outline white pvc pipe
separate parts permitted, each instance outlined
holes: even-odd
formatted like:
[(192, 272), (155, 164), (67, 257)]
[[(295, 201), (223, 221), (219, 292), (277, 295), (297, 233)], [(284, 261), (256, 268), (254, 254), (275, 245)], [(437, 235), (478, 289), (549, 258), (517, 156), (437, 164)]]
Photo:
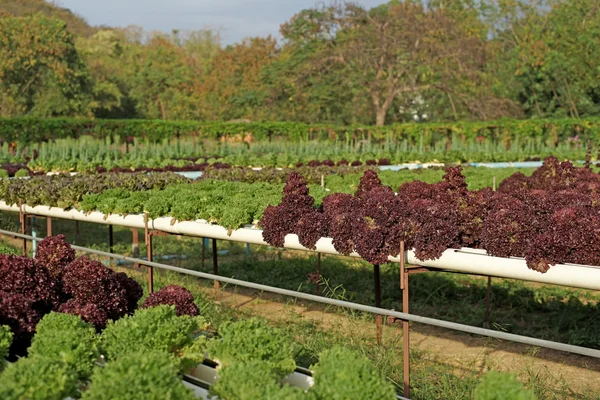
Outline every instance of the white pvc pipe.
[(459, 249), (447, 249), (440, 258), (436, 260), (422, 261), (417, 259), (412, 250), (407, 253), (407, 264), (416, 265), (466, 273), (523, 280), (549, 284), (554, 284), (592, 290), (600, 290), (600, 268), (595, 266), (589, 266), (573, 264), (555, 264), (545, 274), (532, 270), (527, 267), (524, 259), (515, 257), (507, 258), (490, 256), (484, 250), (465, 248)]
[[(549, 271), (543, 274), (529, 269), (522, 258), (505, 258), (489, 256), (484, 250), (463, 248), (464, 249), (447, 249), (438, 260), (421, 261), (417, 259), (413, 251), (408, 251), (406, 260), (408, 264), (466, 273), (522, 280), (594, 290), (600, 290), (600, 267), (565, 264), (552, 265)], [(177, 222), (167, 216), (149, 221), (149, 228), (170, 233), (263, 245), (270, 245), (262, 239), (262, 230), (250, 226), (230, 231), (222, 226), (211, 224), (203, 220)], [(28, 214), (81, 221), (144, 229), (144, 216), (139, 214), (123, 216), (112, 214), (106, 216), (99, 212), (86, 213), (72, 209), (67, 211), (56, 207), (41, 206), (31, 207), (24, 205), (22, 210)], [(315, 252), (326, 254), (340, 255), (333, 246), (331, 238), (320, 238), (317, 243)], [(297, 235), (290, 234), (285, 237), (284, 248), (298, 250), (309, 250), (300, 244)], [(19, 212), (19, 207), (0, 201), (0, 211)], [(389, 262), (399, 262), (399, 257), (390, 257)], [(352, 257), (360, 257), (355, 252)]]

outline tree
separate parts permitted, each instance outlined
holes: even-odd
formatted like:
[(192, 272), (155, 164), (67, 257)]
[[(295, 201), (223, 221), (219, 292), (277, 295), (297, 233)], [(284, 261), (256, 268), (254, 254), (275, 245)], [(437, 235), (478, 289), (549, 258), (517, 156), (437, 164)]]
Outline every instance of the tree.
[(427, 8), (418, 1), (394, 1), (368, 10), (354, 4), (335, 4), (319, 10), (304, 10), (281, 28), (284, 35), (309, 47), (319, 49), (310, 61), (314, 66), (314, 73), (340, 68), (338, 71), (364, 89), (363, 95), (369, 98), (373, 108), (377, 125), (383, 125), (392, 105), (400, 100), (410, 103), (431, 90), (452, 91), (449, 85), (457, 70), (466, 75), (481, 70), (484, 59), (485, 27), (477, 19), (474, 13), (462, 12), (462, 19), (456, 18), (457, 12), (441, 7)]
[(135, 112), (128, 98), (129, 89), (127, 71), (127, 61), (125, 51), (126, 47), (115, 30), (101, 30), (89, 38), (81, 37), (77, 39), (77, 47), (80, 53), (85, 60), (91, 76), (93, 87), (93, 99), (91, 107), (95, 115), (99, 117), (125, 117), (132, 116)]
[(0, 0), (0, 12), (5, 12), (13, 15), (19, 17), (34, 15), (40, 13), (49, 18), (54, 18), (62, 20), (66, 23), (68, 31), (74, 35), (90, 36), (96, 32), (97, 28), (90, 26), (85, 19), (66, 8), (60, 6), (59, 2), (55, 1), (37, 0)]
[(493, 41), (498, 43), (500, 61), (497, 61), (498, 73), (504, 77), (508, 87), (513, 88), (511, 96), (519, 102), (527, 115), (536, 117), (557, 116), (567, 116), (576, 118), (585, 115), (597, 115), (600, 110), (600, 94), (596, 67), (600, 62), (600, 53), (596, 50), (600, 42), (600, 5), (595, 0), (551, 0), (519, 1), (498, 0), (491, 24), (496, 28)]
[(136, 102), (136, 108), (139, 114), (147, 118), (162, 119), (192, 119), (195, 114), (192, 96), (194, 86), (195, 66), (194, 60), (186, 53), (184, 49), (174, 44), (166, 37), (158, 35), (151, 39), (134, 61), (135, 65), (131, 85), (131, 96)]
[(208, 72), (213, 59), (218, 54), (221, 49), (221, 45), (222, 39), (220, 31), (215, 29), (204, 29), (200, 30), (174, 30), (172, 36), (172, 42), (176, 45), (182, 47), (190, 57), (194, 59), (199, 69), (204, 73)]
[(26, 17), (14, 17), (6, 14), (0, 16), (0, 115), (6, 116), (21, 115), (29, 115), (47, 117), (85, 115), (89, 115), (90, 93), (91, 87), (87, 70), (75, 47), (72, 35), (67, 31), (65, 23), (57, 19), (46, 17), (40, 14)]
[(330, 25), (333, 21), (332, 8), (324, 9), (307, 9), (297, 14), (288, 22), (281, 26), (281, 33), (283, 37), (283, 44), (278, 56), (265, 70), (265, 82), (269, 87), (269, 97), (278, 119), (301, 121), (311, 123), (325, 122), (342, 124), (353, 123), (369, 123), (371, 112), (370, 101), (364, 101), (364, 92), (355, 77), (350, 76), (340, 63), (326, 63), (321, 59), (326, 53), (328, 41), (333, 38)]
[(268, 92), (263, 80), (263, 71), (277, 56), (278, 52), (275, 40), (270, 36), (266, 38), (247, 38), (239, 44), (229, 46), (219, 51), (212, 61), (209, 72), (203, 81), (198, 84), (196, 95), (201, 99), (207, 118), (221, 120), (244, 118), (256, 120), (268, 119), (271, 115), (267, 102), (268, 98)]

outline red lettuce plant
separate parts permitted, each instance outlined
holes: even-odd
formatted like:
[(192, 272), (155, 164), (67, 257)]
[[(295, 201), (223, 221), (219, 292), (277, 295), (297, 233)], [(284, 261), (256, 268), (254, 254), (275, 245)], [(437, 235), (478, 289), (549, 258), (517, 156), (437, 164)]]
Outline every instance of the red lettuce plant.
[(366, 260), (374, 264), (386, 262), (388, 256), (398, 255), (401, 240), (407, 248), (413, 248), (417, 257), (423, 260), (439, 258), (446, 249), (465, 246), (486, 249), (490, 255), (505, 257), (524, 257), (529, 268), (544, 273), (555, 263), (600, 264), (600, 176), (590, 168), (577, 168), (568, 162), (560, 162), (551, 156), (530, 177), (517, 173), (502, 182), (497, 193), (488, 188), (477, 191), (469, 191), (460, 167), (448, 167), (442, 181), (434, 185), (415, 181), (400, 185), (397, 194), (382, 184), (374, 171), (365, 171), (355, 195), (335, 193), (324, 198), (322, 209), (315, 209), (305, 184), (298, 178), (290, 177), (281, 205), (268, 209), (262, 222), (265, 232), (264, 237), (267, 242), (281, 247), (286, 233), (296, 232), (305, 247), (314, 249), (317, 240), (324, 235), (330, 236), (337, 251), (346, 255), (355, 251)]
[(70, 244), (65, 241), (65, 236), (61, 234), (60, 235), (48, 237), (41, 241), (38, 245), (35, 257), (36, 262), (47, 269), (53, 276), (58, 277), (62, 274), (62, 270), (70, 263), (75, 260), (75, 250), (72, 249)]
[(71, 314), (80, 316), (85, 321), (99, 328), (104, 327), (109, 319), (107, 312), (94, 303), (83, 303), (75, 299), (70, 299), (65, 303), (61, 304), (58, 311), (67, 314)]
[(278, 247), (283, 247), (286, 235), (294, 232), (294, 229), (297, 223), (304, 214), (314, 210), (314, 198), (309, 195), (309, 190), (302, 176), (295, 172), (291, 172), (288, 176), (283, 192), (282, 202), (277, 206), (267, 206), (260, 224), (263, 229), (263, 238), (268, 243)]
[(50, 274), (49, 271), (39, 265), (32, 259), (25, 257), (10, 255), (0, 255), (0, 290), (10, 293), (25, 295), (33, 301), (36, 308), (43, 312), (50, 311), (53, 307), (58, 306), (61, 302), (61, 298), (59, 281)]
[[(81, 310), (85, 305), (92, 304), (106, 314), (107, 319), (116, 319), (133, 312), (142, 292), (141, 288), (138, 283), (123, 274), (118, 274), (103, 265), (84, 256), (74, 261), (65, 268), (63, 275), (64, 291), (76, 300), (69, 305), (69, 310), (74, 311)], [(96, 320), (95, 327), (102, 328), (107, 321), (99, 324)], [(90, 319), (85, 321), (93, 323)], [(80, 316), (85, 320), (85, 315)]]
[(36, 324), (40, 321), (44, 314), (36, 305), (34, 299), (22, 294), (0, 291), (0, 325), (4, 325), (9, 326), (14, 335), (10, 350), (10, 359), (14, 359), (15, 355), (25, 355), (35, 331)]
[(317, 210), (313, 210), (303, 215), (298, 221), (293, 231), (298, 235), (300, 243), (305, 247), (314, 250), (316, 249), (316, 243), (320, 238), (328, 236), (329, 228), (329, 217), (321, 211)]
[(339, 253), (348, 255), (354, 251), (353, 232), (353, 227), (359, 222), (359, 217), (356, 212), (358, 205), (357, 199), (353, 195), (336, 193), (323, 198), (323, 210), (330, 223), (329, 228), (329, 233), (333, 240), (333, 246)]
[(141, 308), (155, 307), (159, 305), (174, 305), (177, 316), (185, 315), (196, 316), (199, 314), (199, 310), (195, 303), (194, 298), (190, 291), (182, 287), (175, 285), (170, 285), (161, 289), (160, 291), (150, 294), (148, 298), (142, 303)]

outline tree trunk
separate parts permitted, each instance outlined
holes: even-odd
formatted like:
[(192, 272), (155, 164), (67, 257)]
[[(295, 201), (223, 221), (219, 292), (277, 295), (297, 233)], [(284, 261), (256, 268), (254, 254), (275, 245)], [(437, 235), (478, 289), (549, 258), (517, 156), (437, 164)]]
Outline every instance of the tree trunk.
[(385, 123), (385, 119), (387, 112), (387, 108), (381, 107), (376, 109), (376, 126), (383, 126)]

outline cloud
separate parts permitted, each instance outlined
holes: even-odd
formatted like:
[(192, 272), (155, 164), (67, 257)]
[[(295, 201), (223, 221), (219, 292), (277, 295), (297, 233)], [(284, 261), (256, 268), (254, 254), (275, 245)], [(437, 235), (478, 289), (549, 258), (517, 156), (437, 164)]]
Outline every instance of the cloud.
[[(317, 0), (171, 0), (167, 2), (163, 0), (104, 0), (100, 1), (62, 0), (58, 3), (82, 16), (92, 25), (122, 26), (139, 25), (148, 31), (156, 30), (169, 32), (174, 29), (193, 30), (209, 27), (222, 29), (226, 44), (236, 42), (250, 36), (266, 36), (270, 34), (277, 37), (280, 25), (291, 18), (294, 14), (304, 9), (317, 5)], [(386, 2), (382, 0), (363, 0), (362, 4), (369, 7)]]

